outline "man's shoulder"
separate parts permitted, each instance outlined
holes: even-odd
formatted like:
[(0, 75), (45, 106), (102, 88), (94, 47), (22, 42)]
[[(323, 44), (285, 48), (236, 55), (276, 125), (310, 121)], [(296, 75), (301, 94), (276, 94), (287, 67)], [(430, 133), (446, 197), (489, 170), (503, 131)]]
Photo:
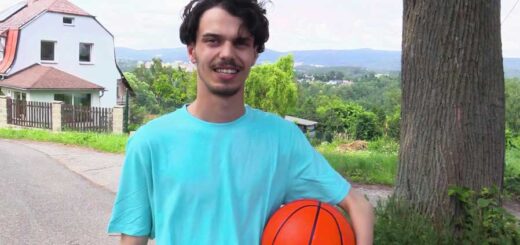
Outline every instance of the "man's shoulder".
[(286, 120), (279, 115), (269, 112), (264, 111), (259, 109), (251, 108), (250, 106), (251, 115), (252, 113), (252, 118), (254, 121), (259, 123), (265, 126), (281, 128), (288, 130), (293, 130), (297, 128), (297, 127), (293, 122)]
[(168, 132), (174, 130), (176, 126), (178, 126), (182, 118), (181, 108), (175, 111), (168, 113), (151, 120), (140, 127), (135, 133), (133, 137), (136, 136), (139, 138), (155, 138), (155, 136), (164, 134), (164, 132)]

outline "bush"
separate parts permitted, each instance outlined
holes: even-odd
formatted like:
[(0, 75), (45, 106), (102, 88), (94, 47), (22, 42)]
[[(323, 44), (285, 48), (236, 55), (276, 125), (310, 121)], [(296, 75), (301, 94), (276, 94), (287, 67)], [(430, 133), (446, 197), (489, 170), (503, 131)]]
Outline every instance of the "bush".
[(434, 226), (432, 220), (425, 217), (416, 211), (404, 201), (398, 199), (394, 197), (390, 197), (385, 203), (380, 202), (376, 208), (376, 218), (374, 244), (426, 244), (453, 244), (448, 231), (448, 226), (442, 226), (439, 230)]
[(399, 140), (400, 136), (400, 123), (401, 117), (400, 113), (401, 113), (400, 109), (397, 109), (392, 115), (388, 116), (387, 121), (387, 125), (386, 132), (387, 136), (396, 140)]
[(386, 203), (379, 203), (376, 209), (376, 217), (374, 244), (520, 244), (520, 223), (510, 214), (498, 205), (499, 193), (496, 188), (489, 189), (485, 187), (480, 193), (465, 188), (451, 187), (448, 194), (458, 201), (463, 212), (462, 216), (455, 220), (446, 218), (444, 223), (435, 225), (433, 221), (418, 212), (406, 202), (393, 197), (389, 198)]
[(512, 137), (510, 133), (506, 131), (506, 154), (505, 158), (506, 162), (504, 177), (504, 190), (506, 194), (516, 200), (520, 201), (520, 148), (518, 147), (520, 144), (520, 137)]
[(367, 140), (372, 140), (381, 136), (382, 135), (382, 131), (380, 127), (378, 125), (378, 119), (376, 115), (372, 112), (369, 112), (365, 111), (360, 113), (357, 117), (357, 120), (355, 129), (356, 135), (356, 139)]
[(520, 244), (520, 224), (515, 217), (510, 214), (503, 208), (499, 205), (500, 193), (497, 188), (483, 188), (480, 192), (476, 192), (467, 188), (461, 187), (453, 187), (449, 189), (449, 195), (456, 198), (463, 210), (463, 215), (454, 221), (455, 227), (459, 232), (456, 238), (459, 241), (458, 244)]

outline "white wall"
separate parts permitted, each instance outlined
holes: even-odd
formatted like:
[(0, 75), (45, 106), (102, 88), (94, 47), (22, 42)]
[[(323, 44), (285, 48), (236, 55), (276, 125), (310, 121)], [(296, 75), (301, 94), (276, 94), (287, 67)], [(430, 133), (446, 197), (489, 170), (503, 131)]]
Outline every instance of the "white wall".
[(28, 94), (28, 100), (33, 101), (50, 102), (54, 101), (54, 94), (60, 94), (60, 93), (76, 95), (88, 93), (92, 94), (91, 95), (91, 106), (94, 107), (100, 107), (99, 100), (99, 93), (95, 92), (85, 91), (68, 91), (64, 92), (54, 91), (33, 91), (29, 93)]
[(21, 92), (26, 93), (26, 97), (27, 101), (50, 102), (54, 101), (54, 94), (58, 94), (60, 93), (76, 95), (90, 93), (91, 95), (91, 107), (100, 107), (99, 100), (99, 92), (83, 91), (68, 91), (64, 92), (54, 91), (26, 91), (3, 88), (2, 87), (2, 92), (7, 96), (13, 97), (15, 92)]
[[(100, 100), (100, 106), (105, 107), (113, 107), (116, 103), (117, 80), (120, 76), (115, 64), (113, 37), (92, 17), (75, 16), (55, 13), (46, 13), (21, 28), (17, 54), (13, 67), (8, 73), (11, 74), (35, 63), (42, 63), (42, 65), (51, 66), (99, 85), (106, 89), (104, 95)], [(40, 57), (41, 40), (56, 41), (55, 50), (55, 63), (51, 63), (41, 62)], [(91, 55), (92, 64), (81, 64), (79, 61), (79, 43), (93, 43)], [(74, 26), (68, 26), (63, 24), (63, 16), (74, 17)], [(98, 104), (93, 101), (93, 105)]]

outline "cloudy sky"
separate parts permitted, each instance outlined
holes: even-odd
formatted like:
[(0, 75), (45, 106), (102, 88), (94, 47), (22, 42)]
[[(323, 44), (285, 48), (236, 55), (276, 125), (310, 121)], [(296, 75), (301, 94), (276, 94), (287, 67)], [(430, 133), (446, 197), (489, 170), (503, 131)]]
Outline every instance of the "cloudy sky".
[[(348, 49), (367, 48), (387, 50), (400, 50), (401, 45), (402, 13), (402, 0), (272, 0), (272, 4), (267, 5), (267, 10), (270, 21), (271, 38), (266, 45), (269, 49), (280, 51), (322, 49)], [(183, 7), (189, 0), (69, 0), (96, 17), (102, 24), (114, 34), (116, 46), (138, 49), (147, 49), (181, 47), (178, 36), (178, 30), (181, 20), (180, 15)], [(503, 52), (505, 57), (520, 57), (520, 5), (519, 0), (502, 0), (502, 32)], [(0, 10), (20, 1), (21, 0), (0, 0)]]

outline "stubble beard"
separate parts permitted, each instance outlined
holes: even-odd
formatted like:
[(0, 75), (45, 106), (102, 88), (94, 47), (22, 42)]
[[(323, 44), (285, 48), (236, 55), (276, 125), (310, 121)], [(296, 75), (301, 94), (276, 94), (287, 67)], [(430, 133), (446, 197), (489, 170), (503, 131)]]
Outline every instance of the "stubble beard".
[[(200, 78), (209, 92), (212, 94), (222, 98), (228, 98), (234, 96), (241, 91), (242, 86), (244, 86), (244, 84), (240, 86), (234, 87), (230, 87), (218, 88), (217, 86), (213, 86), (207, 79), (200, 77)], [(234, 60), (230, 59), (228, 60), (224, 60), (219, 62), (218, 64), (210, 66), (210, 70), (211, 69), (215, 66), (220, 66), (227, 65), (236, 66), (239, 70), (241, 66), (237, 65), (237, 64)]]
[(228, 98), (233, 96), (240, 92), (241, 88), (240, 86), (235, 88), (222, 88), (222, 89), (214, 87), (207, 82), (203, 80), (203, 82), (210, 93), (219, 97), (224, 98)]

